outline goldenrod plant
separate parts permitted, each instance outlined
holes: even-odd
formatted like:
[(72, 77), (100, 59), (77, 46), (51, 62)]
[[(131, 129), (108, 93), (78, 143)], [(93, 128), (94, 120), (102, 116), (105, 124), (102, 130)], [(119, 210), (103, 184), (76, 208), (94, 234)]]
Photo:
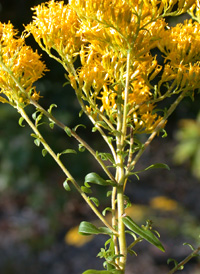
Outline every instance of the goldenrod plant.
[[(33, 8), (34, 14), (32, 22), (26, 26), (21, 37), (10, 22), (0, 24), (0, 83), (1, 93), (0, 102), (9, 104), (16, 109), (21, 116), (19, 123), (22, 127), (27, 123), (33, 131), (32, 136), (36, 145), (42, 147), (42, 155), (50, 154), (66, 176), (64, 187), (68, 192), (74, 186), (88, 205), (102, 223), (100, 228), (87, 221), (80, 222), (79, 233), (86, 235), (106, 234), (108, 239), (98, 255), (100, 258), (104, 258), (103, 270), (88, 269), (83, 274), (125, 274), (127, 254), (135, 254), (134, 247), (143, 240), (148, 242), (164, 252), (164, 247), (159, 238), (159, 234), (153, 230), (151, 221), (147, 220), (145, 225), (139, 226), (126, 212), (126, 208), (131, 205), (129, 199), (125, 194), (126, 186), (139, 178), (141, 172), (154, 168), (168, 168), (167, 164), (151, 163), (142, 171), (137, 170), (137, 164), (140, 158), (156, 136), (166, 137), (165, 126), (169, 117), (186, 95), (194, 97), (200, 85), (200, 8), (199, 1), (191, 0), (83, 0), (70, 0), (67, 5), (62, 1), (51, 0)], [(26, 44), (25, 39), (32, 34), (40, 48), (63, 66), (66, 72), (65, 77), (74, 90), (81, 109), (80, 115), (87, 115), (93, 126), (91, 134), (99, 132), (105, 143), (105, 148), (99, 151), (92, 147), (77, 133), (78, 125), (73, 129), (58, 120), (52, 113), (55, 106), (53, 102), (46, 111), (38, 102), (42, 95), (33, 84), (43, 76), (47, 69), (39, 54)], [(55, 125), (59, 127), (66, 133), (66, 138), (76, 138), (78, 145), (78, 149), (81, 154), (87, 149), (96, 162), (100, 165), (105, 176), (101, 177), (95, 171), (87, 174), (81, 185), (76, 181), (76, 174), (71, 174), (69, 169), (62, 163), (62, 154), (78, 152), (69, 148), (57, 153), (53, 151), (41, 133), (41, 129), (45, 128), (47, 120), (52, 131)], [(107, 196), (110, 201), (110, 206), (105, 208), (102, 213), (98, 208), (99, 204), (98, 197), (94, 197), (92, 193), (95, 184), (108, 189)], [(182, 269), (185, 263), (199, 253), (200, 247), (196, 247), (187, 258), (180, 263), (175, 261), (175, 266), (169, 273)], [(187, 14), (189, 19), (172, 27), (165, 21), (169, 17), (177, 16)], [(133, 240), (131, 244), (127, 244), (126, 234), (131, 234)], [(34, 106), (34, 111), (31, 116), (27, 110), (30, 105)], [(109, 212), (112, 216), (111, 222), (105, 217)], [(158, 56), (162, 56), (163, 61), (159, 61)], [(159, 104), (164, 100), (166, 104)]]

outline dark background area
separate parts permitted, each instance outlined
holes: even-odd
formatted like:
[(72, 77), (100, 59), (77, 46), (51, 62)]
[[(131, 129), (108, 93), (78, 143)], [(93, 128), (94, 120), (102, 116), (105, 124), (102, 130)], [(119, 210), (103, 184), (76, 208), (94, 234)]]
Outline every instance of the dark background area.
[[(19, 116), (15, 110), (8, 105), (0, 104), (0, 274), (19, 274), (23, 273), (36, 274), (80, 274), (88, 268), (96, 268), (101, 269), (102, 261), (94, 258), (104, 244), (105, 237), (97, 237), (88, 241), (81, 245), (82, 238), (71, 230), (84, 220), (96, 220), (94, 215), (74, 189), (68, 194), (63, 188), (64, 176), (49, 155), (42, 157), (41, 148), (35, 147), (29, 126), (21, 128), (18, 123)], [(196, 248), (199, 243), (200, 227), (200, 181), (191, 174), (190, 161), (181, 166), (176, 166), (172, 161), (177, 142), (175, 138), (180, 120), (184, 118), (196, 119), (199, 109), (200, 96), (196, 95), (193, 103), (189, 98), (184, 100), (170, 119), (167, 126), (168, 137), (164, 139), (160, 136), (151, 145), (141, 159), (138, 165), (138, 170), (145, 168), (151, 164), (160, 162), (168, 164), (172, 170), (159, 170), (149, 171), (141, 175), (140, 182), (133, 178), (133, 182), (126, 187), (134, 206), (129, 210), (129, 214), (140, 224), (145, 224), (145, 220), (150, 218), (161, 235), (161, 239), (166, 249), (166, 253), (162, 254), (149, 244), (142, 242), (137, 248), (138, 256), (128, 258), (127, 274), (135, 273), (148, 274), (163, 274), (169, 271), (166, 261), (170, 257), (181, 260), (190, 253), (190, 248), (182, 244), (186, 242), (193, 244)], [(58, 106), (53, 112), (56, 117), (70, 127), (83, 123), (87, 125), (87, 129), (80, 129), (80, 134), (90, 142), (91, 146), (98, 150), (102, 147), (103, 142), (98, 135), (91, 132), (91, 126), (87, 118), (83, 116), (79, 118), (80, 109), (72, 89), (67, 86), (63, 87), (65, 81), (63, 68), (43, 52), (43, 59), (50, 70), (36, 85), (43, 97), (40, 101), (41, 105), (47, 108), (53, 103)], [(22, 32), (24, 24), (31, 22), (32, 12), (29, 8), (45, 1), (19, 0), (0, 0), (0, 20), (7, 23), (9, 21)], [(64, 161), (81, 185), (84, 177), (89, 172), (102, 172), (86, 152), (77, 155), (63, 156)], [(59, 129), (55, 127), (53, 131), (47, 126), (43, 132), (56, 152), (69, 148), (77, 149), (77, 143), (68, 137)], [(200, 264), (197, 258), (194, 258), (181, 273), (186, 274), (200, 274)], [(101, 198), (102, 210), (107, 204), (105, 191), (97, 187), (96, 191)], [(27, 41), (34, 49), (38, 48), (31, 36)], [(66, 235), (70, 235), (71, 245)]]

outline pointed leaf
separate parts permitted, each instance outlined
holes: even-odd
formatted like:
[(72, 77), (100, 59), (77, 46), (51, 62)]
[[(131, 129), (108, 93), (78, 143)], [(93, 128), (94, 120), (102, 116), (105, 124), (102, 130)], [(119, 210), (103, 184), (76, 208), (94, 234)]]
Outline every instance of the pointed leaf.
[(57, 109), (57, 105), (55, 104), (51, 104), (48, 110), (49, 113), (51, 114), (53, 107), (56, 107)]
[(39, 111), (38, 110), (36, 111), (32, 114), (32, 117), (35, 121), (37, 117), (37, 114)]
[(98, 208), (99, 204), (99, 200), (98, 199), (94, 197), (91, 197), (89, 198)]
[(113, 156), (109, 153), (100, 153), (98, 154), (102, 157), (100, 158), (104, 161), (107, 160), (111, 162), (112, 164), (116, 164), (115, 163)]
[(150, 243), (155, 246), (162, 251), (165, 252), (165, 250), (163, 246), (159, 240), (150, 230), (146, 230), (137, 225), (129, 216), (127, 216), (122, 218), (123, 222), (127, 228), (128, 228), (132, 231), (137, 234), (141, 237), (146, 240)]
[(109, 229), (106, 227), (102, 227), (98, 228), (93, 224), (89, 222), (83, 221), (82, 223), (81, 221), (79, 228), (79, 232), (81, 235), (85, 235), (87, 236), (91, 235), (106, 234), (111, 235), (113, 234), (110, 229)]
[(92, 193), (92, 190), (90, 188), (83, 186), (81, 186), (81, 190), (85, 193), (90, 194)]
[(108, 211), (112, 212), (112, 208), (108, 207), (106, 208), (102, 211), (102, 215), (105, 216), (107, 211)]
[(21, 127), (25, 127), (26, 126), (22, 124), (24, 120), (24, 118), (22, 117), (20, 117), (19, 122), (18, 122)]
[(75, 150), (71, 149), (67, 149), (62, 152), (57, 154), (58, 159), (61, 155), (70, 153), (77, 154), (77, 152)]
[(144, 169), (145, 171), (150, 169), (161, 168), (162, 168), (170, 170), (169, 166), (165, 164), (161, 163), (157, 163), (157, 164), (150, 165), (150, 166)]
[(108, 186), (109, 184), (102, 178), (96, 173), (92, 172), (92, 173), (87, 174), (85, 178), (85, 183), (91, 183), (100, 185), (104, 186)]
[(72, 129), (75, 131), (79, 128), (77, 127), (82, 127), (86, 128), (86, 126), (82, 124), (80, 124), (76, 126)]

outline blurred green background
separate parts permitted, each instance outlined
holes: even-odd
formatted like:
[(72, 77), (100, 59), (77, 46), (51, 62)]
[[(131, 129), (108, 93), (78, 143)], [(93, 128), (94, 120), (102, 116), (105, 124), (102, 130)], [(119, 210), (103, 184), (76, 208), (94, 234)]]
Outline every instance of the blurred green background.
[[(105, 238), (96, 238), (80, 245), (82, 239), (76, 235), (76, 226), (83, 220), (93, 220), (95, 217), (74, 190), (68, 193), (63, 189), (64, 176), (49, 155), (43, 158), (41, 152), (41, 148), (35, 147), (29, 126), (22, 128), (18, 125), (19, 114), (8, 105), (0, 104), (0, 273), (7, 274), (35, 273), (44, 274), (79, 274), (89, 267), (94, 268), (101, 268), (101, 261), (95, 258)], [(167, 273), (166, 261), (168, 257), (183, 259), (190, 251), (189, 247), (181, 246), (185, 241), (196, 245), (200, 229), (200, 125), (198, 116), (200, 101), (200, 97), (197, 93), (193, 103), (190, 98), (186, 98), (178, 108), (167, 124), (168, 137), (164, 139), (159, 137), (146, 152), (139, 164), (138, 169), (142, 169), (151, 164), (159, 162), (166, 163), (171, 167), (171, 171), (150, 171), (143, 174), (139, 182), (135, 181), (127, 187), (127, 195), (130, 195), (133, 206), (130, 213), (139, 224), (145, 223), (146, 218), (151, 218), (161, 235), (161, 239), (166, 247), (166, 254), (160, 254), (147, 244), (143, 243), (138, 248), (138, 258), (129, 258), (127, 269), (127, 274), (136, 273), (146, 274)], [(87, 118), (83, 116), (79, 118), (80, 109), (72, 89), (67, 86), (63, 87), (65, 81), (63, 68), (43, 52), (43, 59), (50, 70), (36, 85), (43, 98), (39, 101), (43, 107), (47, 108), (53, 103), (59, 106), (52, 111), (56, 117), (70, 127), (83, 123), (87, 125), (87, 129), (80, 128), (79, 133), (90, 142), (91, 146), (100, 151), (103, 143), (97, 133), (92, 133), (90, 124)], [(13, 0), (0, 0), (0, 20), (7, 23), (9, 21), (22, 32), (24, 24), (31, 22), (32, 12), (29, 8), (45, 1)], [(64, 161), (80, 184), (87, 173), (93, 171), (102, 172), (86, 152), (77, 155), (63, 156)], [(55, 127), (53, 132), (47, 125), (43, 130), (45, 136), (56, 152), (69, 148), (77, 149), (78, 145), (75, 141), (66, 137), (65, 133)], [(200, 274), (199, 260), (195, 259), (181, 272), (187, 274)], [(96, 191), (101, 198), (102, 208), (106, 203), (106, 191), (98, 187)], [(27, 41), (34, 49), (38, 48), (31, 36)], [(30, 108), (26, 109), (31, 113), (34, 110)]]

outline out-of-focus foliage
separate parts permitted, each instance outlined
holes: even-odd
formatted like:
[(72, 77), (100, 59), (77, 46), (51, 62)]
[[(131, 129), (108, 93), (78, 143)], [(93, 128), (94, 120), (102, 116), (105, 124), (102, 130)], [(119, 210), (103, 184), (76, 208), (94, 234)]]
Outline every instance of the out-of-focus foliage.
[(193, 175), (199, 179), (200, 179), (200, 111), (196, 119), (197, 120), (189, 119), (184, 119), (179, 122), (180, 126), (177, 132), (176, 137), (176, 138), (178, 142), (177, 146), (175, 147), (174, 156), (174, 162), (177, 164), (182, 164), (186, 162), (190, 163), (191, 170)]

